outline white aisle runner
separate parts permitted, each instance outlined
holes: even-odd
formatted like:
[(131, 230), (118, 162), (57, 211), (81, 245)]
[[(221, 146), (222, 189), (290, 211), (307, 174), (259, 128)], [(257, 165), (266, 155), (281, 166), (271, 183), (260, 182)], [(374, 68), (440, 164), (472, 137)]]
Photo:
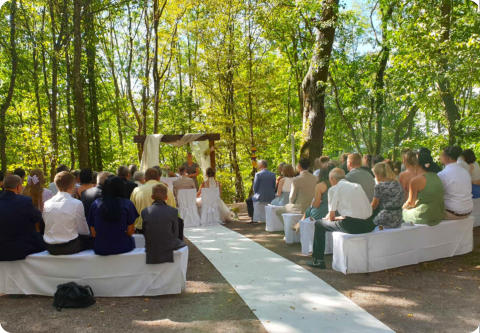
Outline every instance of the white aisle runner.
[(251, 309), (269, 332), (274, 333), (292, 333), (301, 332), (305, 333), (336, 332), (393, 332), (389, 328), (322, 280), (302, 267), (274, 253), (246, 237), (227, 228), (220, 226), (213, 227), (185, 229), (185, 235), (209, 260), (224, 277)]

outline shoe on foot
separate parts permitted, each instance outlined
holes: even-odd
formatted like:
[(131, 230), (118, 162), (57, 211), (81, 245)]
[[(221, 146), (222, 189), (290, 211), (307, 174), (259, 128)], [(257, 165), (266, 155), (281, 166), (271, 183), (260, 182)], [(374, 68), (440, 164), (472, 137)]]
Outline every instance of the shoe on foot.
[(321, 269), (326, 269), (326, 265), (324, 260), (313, 259), (311, 262), (307, 263), (308, 265), (308, 266)]

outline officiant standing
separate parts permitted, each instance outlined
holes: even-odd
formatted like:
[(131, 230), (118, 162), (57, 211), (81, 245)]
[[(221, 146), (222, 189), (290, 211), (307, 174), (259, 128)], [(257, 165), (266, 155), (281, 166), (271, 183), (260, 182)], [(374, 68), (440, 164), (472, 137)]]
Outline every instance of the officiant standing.
[(187, 152), (187, 160), (183, 165), (184, 168), (185, 166), (187, 177), (191, 178), (194, 182), (197, 190), (198, 192), (199, 185), (198, 187), (198, 182), (197, 178), (200, 172), (200, 169), (198, 164), (193, 161), (193, 156), (191, 152)]

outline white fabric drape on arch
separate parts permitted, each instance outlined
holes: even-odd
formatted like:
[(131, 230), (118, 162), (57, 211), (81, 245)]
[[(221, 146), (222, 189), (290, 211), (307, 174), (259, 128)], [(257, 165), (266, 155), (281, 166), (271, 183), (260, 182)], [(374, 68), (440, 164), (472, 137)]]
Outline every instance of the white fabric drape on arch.
[[(147, 135), (145, 139), (143, 152), (141, 161), (140, 170), (144, 172), (149, 168), (156, 166), (159, 166), (159, 152), (161, 139), (165, 136), (162, 134), (153, 134), (151, 135)], [(173, 142), (169, 142), (166, 144), (172, 145), (176, 147), (180, 147), (193, 142), (203, 136), (205, 134), (185, 134), (178, 140)], [(195, 155), (200, 164), (202, 160)], [(208, 140), (207, 143), (207, 148), (208, 146)]]

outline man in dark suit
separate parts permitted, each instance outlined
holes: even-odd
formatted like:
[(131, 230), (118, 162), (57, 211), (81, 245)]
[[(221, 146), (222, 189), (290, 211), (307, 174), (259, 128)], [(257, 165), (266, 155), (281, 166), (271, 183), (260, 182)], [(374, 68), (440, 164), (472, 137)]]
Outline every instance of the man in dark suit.
[(98, 198), (102, 197), (102, 192), (103, 186), (105, 182), (112, 174), (108, 172), (100, 172), (97, 176), (97, 186), (86, 190), (82, 192), (81, 196), (81, 200), (83, 204), (86, 218), (89, 216), (89, 211), (91, 206)]
[(168, 189), (164, 184), (154, 185), (152, 192), (152, 198), (154, 201), (152, 205), (144, 209), (141, 213), (143, 224), (143, 233), (145, 238), (146, 264), (157, 264), (167, 262), (173, 262), (173, 251), (184, 247), (185, 243), (181, 240), (183, 237), (183, 224), (180, 225), (178, 217), (178, 210), (166, 204)]
[(23, 190), (21, 177), (15, 175), (9, 175), (5, 177), (3, 185), (4, 191), (0, 193), (0, 231), (0, 261), (9, 261), (20, 260), (33, 253), (44, 251), (46, 249), (45, 244), (41, 236), (37, 231), (38, 226), (42, 221), (42, 216), (39, 210), (34, 207), (31, 198), (20, 194)]
[(124, 182), (125, 193), (124, 194), (124, 198), (129, 199), (130, 199), (131, 195), (133, 191), (138, 185), (130, 180), (131, 176), (129, 169), (125, 166), (120, 166), (117, 170), (117, 176), (121, 178)]

